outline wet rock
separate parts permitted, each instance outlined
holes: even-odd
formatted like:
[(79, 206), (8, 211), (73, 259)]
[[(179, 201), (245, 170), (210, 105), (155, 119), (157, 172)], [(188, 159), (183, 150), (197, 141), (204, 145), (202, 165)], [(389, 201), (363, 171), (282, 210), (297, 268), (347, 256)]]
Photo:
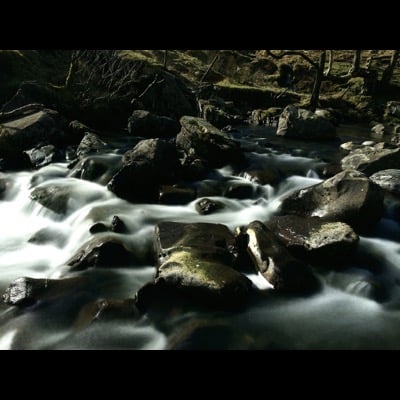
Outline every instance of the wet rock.
[(321, 140), (329, 140), (336, 137), (336, 127), (327, 119), (307, 110), (298, 108), (292, 105), (288, 105), (283, 111), (279, 119), (278, 126), (276, 134), (279, 136), (283, 136), (287, 138), (298, 139)]
[(38, 202), (44, 207), (49, 209), (57, 214), (66, 214), (68, 210), (68, 203), (71, 195), (71, 191), (69, 187), (65, 186), (53, 185), (42, 187), (36, 187), (32, 192), (30, 196), (31, 199)]
[(195, 203), (195, 208), (198, 213), (202, 215), (206, 215), (211, 214), (220, 210), (225, 207), (224, 203), (221, 202), (217, 200), (213, 200), (208, 198), (204, 198), (199, 200)]
[(352, 228), (358, 232), (369, 228), (375, 225), (381, 217), (383, 210), (383, 202), (384, 198), (383, 191), (380, 187), (371, 181), (362, 172), (346, 170), (318, 184), (294, 192), (282, 200), (281, 209), (281, 214), (291, 214), (308, 217), (315, 216), (323, 218), (326, 221), (340, 221), (349, 224)]
[(28, 156), (30, 160), (32, 165), (36, 168), (40, 168), (54, 162), (60, 161), (64, 159), (64, 153), (58, 149), (53, 145), (47, 145), (28, 150), (25, 152)]
[(109, 156), (111, 155), (91, 155), (84, 158), (77, 162), (70, 172), (69, 176), (72, 177), (98, 183), (104, 185), (108, 183), (113, 176), (122, 166), (122, 157), (117, 155)]
[(185, 116), (180, 119), (182, 128), (176, 139), (177, 148), (184, 152), (186, 156), (194, 156), (204, 161), (207, 166), (218, 168), (233, 162), (237, 163), (243, 160), (243, 155), (239, 143), (229, 138), (230, 137), (203, 119), (194, 117)]
[(129, 118), (128, 123), (128, 132), (133, 135), (146, 137), (149, 138), (157, 138), (174, 137), (180, 131), (180, 124), (175, 120), (168, 117), (155, 115), (146, 110), (135, 110)]
[(343, 170), (347, 169), (360, 171), (369, 176), (381, 170), (396, 168), (400, 165), (400, 148), (387, 148), (384, 142), (371, 146), (363, 146), (350, 151), (349, 155), (348, 155), (341, 160), (341, 165)]
[(253, 196), (255, 192), (255, 188), (251, 184), (247, 184), (242, 182), (235, 182), (233, 181), (228, 184), (223, 195), (229, 198), (244, 199), (253, 198)]
[(98, 299), (85, 305), (79, 313), (73, 327), (78, 330), (86, 328), (91, 324), (98, 321), (102, 321), (126, 319), (132, 320), (136, 319), (140, 316), (139, 312), (134, 303), (134, 299), (126, 299), (122, 300), (116, 299)]
[(70, 271), (77, 271), (86, 269), (90, 267), (110, 267), (128, 265), (134, 260), (134, 255), (126, 248), (122, 242), (115, 238), (111, 238), (106, 236), (102, 236), (94, 239), (80, 248), (76, 253), (66, 264), (70, 266)]
[(12, 185), (12, 180), (5, 176), (4, 174), (0, 173), (0, 199), (3, 200), (6, 193)]
[(188, 188), (183, 188), (172, 186), (162, 186), (160, 193), (160, 198), (159, 200), (161, 204), (174, 205), (183, 205), (187, 204), (192, 201), (196, 198), (196, 193), (194, 189)]
[(325, 222), (317, 217), (308, 217), (308, 218), (293, 215), (289, 216), (274, 217), (270, 220), (267, 226), (296, 257), (304, 259), (309, 262), (323, 265), (334, 264), (345, 259), (348, 255), (356, 249), (359, 240), (358, 236), (349, 225), (341, 222)]
[(271, 107), (271, 108), (265, 110), (261, 109), (256, 109), (252, 111), (250, 119), (252, 123), (256, 124), (257, 125), (263, 125), (272, 126), (274, 123), (278, 121), (279, 117), (282, 112), (282, 108), (275, 107)]
[(251, 166), (240, 175), (244, 178), (252, 182), (262, 185), (267, 185), (265, 184), (273, 185), (277, 184), (281, 179), (282, 177), (280, 173), (276, 168), (272, 167), (266, 167), (264, 168), (255, 166)]
[(307, 265), (293, 257), (285, 247), (264, 224), (258, 221), (253, 221), (244, 229), (244, 233), (248, 236), (248, 251), (253, 261), (255, 267), (274, 288), (277, 291), (290, 294), (309, 294), (315, 292), (320, 288), (320, 284), (318, 280), (307, 266)]
[(201, 117), (219, 129), (221, 129), (229, 125), (236, 124), (240, 123), (242, 120), (241, 116), (237, 114), (232, 114), (225, 110), (224, 103), (220, 102), (214, 105), (212, 100), (200, 100), (201, 113)]
[(8, 305), (29, 306), (40, 300), (63, 295), (66, 292), (81, 288), (84, 281), (81, 277), (66, 279), (38, 279), (26, 277), (21, 277), (14, 280), (8, 287), (3, 295), (3, 301)]
[(142, 311), (158, 303), (164, 304), (166, 298), (185, 299), (184, 301), (200, 306), (216, 308), (231, 309), (243, 306), (250, 296), (252, 289), (251, 281), (231, 267), (237, 255), (237, 249), (235, 237), (226, 226), (220, 224), (163, 222), (157, 225), (155, 231), (155, 249), (158, 262), (158, 268), (155, 281), (139, 290), (136, 300), (136, 304)]
[(127, 232), (127, 228), (125, 224), (120, 217), (116, 216), (113, 216), (111, 224), (111, 231), (115, 232), (116, 233), (125, 233)]
[(40, 245), (41, 244), (45, 244), (52, 243), (58, 247), (62, 248), (65, 244), (67, 240), (67, 236), (62, 232), (58, 229), (49, 227), (46, 227), (41, 229), (35, 233), (29, 238), (28, 242)]
[(381, 187), (383, 189), (388, 191), (395, 195), (400, 196), (400, 169), (388, 169), (382, 170), (377, 172), (370, 176), (370, 180)]
[(90, 227), (89, 232), (92, 234), (94, 234), (108, 231), (108, 227), (103, 223), (99, 222), (97, 223), (96, 223)]
[(387, 129), (384, 124), (378, 123), (379, 124), (375, 124), (371, 129), (371, 134), (370, 134), (372, 138), (381, 138), (385, 135), (390, 133), (387, 130)]
[(105, 142), (97, 135), (93, 133), (86, 132), (77, 149), (76, 153), (79, 158), (82, 158), (90, 154), (105, 152), (105, 151), (110, 149), (110, 146)]
[(5, 158), (20, 157), (22, 152), (33, 148), (41, 143), (50, 144), (58, 146), (64, 143), (64, 121), (56, 111), (48, 109), (44, 109), (34, 113), (12, 120), (0, 123), (0, 156)]

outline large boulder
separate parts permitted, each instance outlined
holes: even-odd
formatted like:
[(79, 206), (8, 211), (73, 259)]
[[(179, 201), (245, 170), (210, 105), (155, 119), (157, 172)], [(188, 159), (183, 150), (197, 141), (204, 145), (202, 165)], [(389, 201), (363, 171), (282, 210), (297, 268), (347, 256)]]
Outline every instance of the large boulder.
[(22, 152), (33, 148), (40, 144), (51, 144), (58, 146), (64, 143), (64, 121), (56, 111), (48, 109), (44, 109), (28, 115), (25, 115), (20, 118), (9, 120), (0, 124), (0, 157), (11, 158), (20, 156)]
[(359, 240), (358, 236), (349, 225), (342, 222), (328, 222), (324, 221), (318, 217), (303, 217), (292, 215), (274, 217), (266, 224), (269, 228), (295, 256), (303, 259), (311, 263), (327, 265), (336, 265), (337, 262), (345, 259), (350, 253), (356, 249)]
[(265, 225), (259, 221), (253, 221), (243, 231), (248, 238), (247, 250), (253, 262), (255, 267), (274, 288), (275, 290), (286, 293), (301, 294), (306, 294), (311, 293), (319, 289), (320, 285), (318, 280), (313, 274), (307, 265), (293, 257), (285, 247)]
[(325, 140), (329, 140), (336, 137), (336, 128), (329, 120), (310, 111), (298, 108), (292, 105), (288, 105), (283, 111), (279, 118), (277, 130), (276, 134), (287, 138), (296, 139)]
[(220, 224), (163, 222), (155, 227), (155, 248), (158, 268), (155, 281), (141, 289), (137, 295), (137, 306), (143, 311), (155, 304), (161, 305), (166, 298), (179, 297), (198, 306), (229, 309), (243, 306), (251, 293), (252, 284), (246, 277), (232, 267), (236, 256), (237, 247), (235, 238), (226, 226)]
[(291, 214), (308, 217), (313, 216), (321, 217), (326, 221), (340, 221), (348, 223), (351, 227), (357, 231), (361, 231), (375, 225), (382, 216), (384, 195), (382, 189), (361, 172), (346, 170), (318, 184), (294, 192), (282, 200), (281, 209), (282, 214)]
[(388, 191), (395, 195), (400, 196), (400, 169), (388, 169), (382, 170), (377, 172), (370, 176), (370, 180), (381, 187), (383, 189)]
[(185, 116), (180, 119), (182, 128), (176, 139), (177, 148), (184, 152), (186, 156), (195, 156), (205, 162), (207, 166), (218, 168), (230, 163), (243, 161), (243, 154), (240, 148), (240, 144), (232, 139), (226, 134), (215, 127), (208, 122), (201, 118)]
[(179, 174), (179, 161), (177, 152), (173, 143), (162, 139), (148, 139), (140, 141), (132, 150), (125, 153), (122, 160), (123, 166), (113, 177), (107, 187), (118, 196), (129, 201), (136, 202), (146, 201), (147, 202), (158, 202), (159, 198), (160, 185), (173, 182)]
[(369, 176), (381, 170), (396, 168), (400, 165), (400, 148), (387, 147), (386, 143), (382, 142), (374, 145), (357, 147), (350, 151), (350, 153), (341, 160), (341, 165), (343, 170), (347, 169), (360, 171)]
[(168, 117), (156, 115), (144, 110), (135, 110), (129, 118), (128, 121), (128, 132), (133, 135), (137, 136), (141, 136), (149, 138), (153, 138), (174, 137), (180, 131), (180, 125), (176, 120)]

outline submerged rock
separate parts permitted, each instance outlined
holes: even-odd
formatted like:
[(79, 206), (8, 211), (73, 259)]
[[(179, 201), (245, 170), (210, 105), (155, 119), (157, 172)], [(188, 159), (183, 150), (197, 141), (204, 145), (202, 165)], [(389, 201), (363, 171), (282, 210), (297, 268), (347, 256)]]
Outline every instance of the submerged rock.
[(229, 138), (230, 137), (203, 119), (194, 117), (185, 116), (180, 119), (182, 128), (176, 139), (177, 148), (184, 152), (186, 156), (195, 156), (205, 162), (207, 166), (216, 167), (221, 167), (230, 163), (243, 161), (243, 155), (239, 143)]
[(289, 250), (299, 258), (303, 258), (311, 263), (324, 264), (334, 264), (346, 258), (350, 253), (356, 249), (359, 240), (358, 236), (349, 225), (342, 222), (326, 222), (317, 217), (308, 217), (308, 218), (291, 215), (272, 218), (268, 224), (269, 229), (278, 237)]
[(180, 131), (180, 124), (175, 120), (168, 117), (156, 115), (144, 110), (135, 110), (129, 118), (128, 123), (128, 132), (133, 135), (151, 138), (155, 138), (174, 137)]
[(320, 284), (318, 280), (307, 266), (307, 265), (293, 257), (285, 247), (264, 224), (259, 221), (253, 221), (243, 230), (248, 238), (248, 242), (247, 249), (253, 261), (255, 267), (274, 288), (274, 289), (284, 293), (303, 294), (313, 293), (320, 288)]
[(225, 207), (224, 203), (221, 202), (217, 200), (207, 199), (209, 198), (205, 198), (198, 200), (195, 204), (195, 208), (198, 213), (202, 215), (207, 215), (216, 212), (221, 209)]
[(281, 206), (281, 214), (291, 214), (308, 217), (316, 216), (321, 218), (326, 221), (341, 221), (348, 224), (357, 231), (361, 231), (373, 226), (378, 222), (382, 215), (384, 205), (383, 201), (384, 199), (383, 190), (377, 185), (371, 181), (362, 172), (346, 170), (318, 184), (296, 191), (283, 199)]
[(323, 140), (329, 140), (336, 137), (336, 128), (329, 120), (310, 111), (298, 108), (292, 105), (288, 105), (283, 111), (279, 119), (278, 126), (276, 134), (279, 136), (283, 136), (287, 138), (296, 139)]
[(349, 155), (348, 155), (341, 160), (341, 165), (343, 170), (349, 169), (350, 170), (358, 170), (369, 176), (379, 171), (386, 169), (397, 168), (400, 164), (400, 148), (388, 148), (385, 143), (381, 142), (371, 146), (362, 146), (350, 151)]

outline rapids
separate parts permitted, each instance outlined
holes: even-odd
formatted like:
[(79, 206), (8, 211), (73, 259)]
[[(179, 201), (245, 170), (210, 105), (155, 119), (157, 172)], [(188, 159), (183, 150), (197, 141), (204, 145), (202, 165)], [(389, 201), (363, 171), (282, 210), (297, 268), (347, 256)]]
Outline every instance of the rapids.
[[(2, 304), (0, 308), (0, 349), (162, 349), (171, 347), (170, 341), (178, 340), (179, 348), (272, 349), (400, 349), (400, 228), (390, 212), (390, 207), (376, 228), (366, 236), (362, 236), (357, 253), (348, 262), (348, 268), (338, 271), (316, 272), (323, 283), (323, 290), (314, 296), (302, 298), (267, 298), (237, 313), (189, 312), (182, 315), (170, 316), (168, 321), (158, 324), (146, 315), (139, 320), (117, 319), (103, 320), (81, 325), (77, 324), (77, 317), (85, 305), (99, 298), (123, 299), (132, 297), (143, 284), (152, 280), (155, 270), (147, 255), (152, 248), (154, 225), (162, 221), (223, 223), (231, 229), (258, 219), (264, 221), (278, 211), (282, 197), (295, 190), (321, 182), (320, 171), (327, 161), (337, 160), (340, 141), (318, 145), (275, 138), (270, 127), (244, 128), (234, 135), (246, 150), (248, 159), (260, 165), (273, 165), (286, 174), (277, 186), (253, 184), (252, 198), (239, 199), (216, 196), (210, 198), (224, 202), (225, 208), (211, 215), (199, 215), (195, 209), (195, 201), (183, 206), (148, 204), (134, 204), (118, 198), (103, 185), (69, 177), (67, 163), (52, 164), (37, 171), (5, 172), (1, 177), (9, 181), (4, 197), (0, 202), (0, 289), (3, 293), (13, 279), (23, 276), (41, 278), (84, 277), (83, 285), (23, 309)], [(69, 273), (66, 263), (79, 248), (91, 239), (90, 227), (97, 222), (109, 223), (113, 215), (118, 215), (128, 227), (128, 234), (108, 233), (119, 237), (137, 256), (137, 262), (129, 267), (116, 265), (111, 268), (95, 268)], [(33, 189), (49, 185), (67, 187), (69, 195), (64, 214), (51, 211), (30, 198)], [(206, 180), (225, 184), (231, 182), (250, 182), (228, 165), (214, 172)], [(364, 141), (363, 130), (353, 130), (348, 127), (341, 130), (340, 142), (352, 140)], [(255, 274), (247, 274), (255, 286), (262, 290), (271, 287), (266, 280)], [(380, 282), (386, 288), (379, 301), (372, 300), (371, 293)], [(200, 328), (179, 340), (179, 335), (197, 323)], [(168, 326), (168, 336), (160, 326)], [(198, 182), (199, 187), (208, 182)], [(390, 206), (397, 204), (394, 198)]]

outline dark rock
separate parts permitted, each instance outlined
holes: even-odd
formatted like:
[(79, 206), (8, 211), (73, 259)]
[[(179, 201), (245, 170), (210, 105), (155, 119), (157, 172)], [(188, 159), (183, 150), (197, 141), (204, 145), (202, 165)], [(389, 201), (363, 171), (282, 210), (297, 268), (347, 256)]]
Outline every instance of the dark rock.
[(96, 134), (99, 132), (94, 129), (89, 127), (81, 122), (77, 120), (72, 120), (68, 125), (68, 130), (70, 135), (73, 140), (74, 143), (80, 143), (84, 137), (86, 133), (91, 133)]
[(290, 294), (309, 294), (314, 292), (320, 288), (320, 284), (318, 280), (305, 264), (293, 257), (285, 247), (264, 224), (258, 221), (254, 221), (246, 227), (244, 231), (248, 238), (248, 251), (253, 261), (255, 267), (274, 288), (277, 291)]
[(237, 124), (241, 122), (242, 120), (241, 116), (237, 114), (231, 114), (225, 110), (223, 108), (211, 103), (209, 99), (200, 101), (201, 111), (201, 117), (216, 127), (220, 129), (225, 127), (228, 125)]
[(267, 226), (295, 256), (304, 259), (310, 263), (336, 265), (337, 262), (343, 260), (352, 252), (356, 249), (359, 240), (358, 236), (349, 225), (341, 222), (326, 222), (317, 217), (308, 217), (308, 218), (292, 215), (288, 216), (274, 217), (268, 222)]
[(124, 244), (115, 238), (111, 238), (106, 236), (98, 237), (81, 247), (76, 253), (67, 263), (67, 265), (71, 266), (70, 270), (73, 271), (83, 270), (92, 267), (110, 267), (126, 265), (130, 264), (134, 258), (133, 254), (124, 246)]
[(377, 172), (370, 176), (370, 180), (381, 187), (381, 188), (390, 192), (400, 197), (400, 169), (387, 169), (383, 170)]
[(218, 168), (233, 162), (237, 163), (243, 161), (243, 155), (239, 143), (231, 139), (225, 134), (203, 119), (194, 117), (185, 116), (180, 119), (182, 128), (176, 139), (177, 148), (184, 152), (186, 156), (193, 156), (204, 161), (207, 166)]
[(18, 90), (14, 96), (7, 102), (3, 105), (0, 111), (3, 112), (9, 112), (24, 106), (34, 103), (38, 103), (42, 105), (47, 108), (58, 109), (59, 103), (58, 97), (56, 92), (54, 88), (49, 85), (40, 82), (32, 81), (25, 81), (27, 82), (22, 82)]
[(400, 148), (388, 148), (383, 141), (373, 146), (363, 146), (350, 151), (349, 155), (348, 155), (341, 160), (342, 169), (357, 170), (362, 172), (368, 176), (372, 175), (372, 174), (381, 170), (396, 168), (400, 165)]
[(383, 210), (383, 191), (379, 186), (369, 180), (362, 172), (346, 170), (318, 184), (297, 191), (289, 195), (282, 201), (281, 210), (282, 214), (292, 214), (302, 216), (315, 216), (323, 218), (326, 221), (340, 221), (345, 222), (357, 231), (361, 231), (375, 225), (381, 217)]
[(64, 159), (64, 153), (58, 149), (53, 145), (47, 145), (36, 148), (28, 150), (25, 152), (28, 156), (32, 164), (36, 168), (40, 168), (54, 162), (60, 161)]
[(134, 299), (127, 299), (123, 300), (115, 299), (98, 299), (87, 304), (83, 307), (74, 323), (74, 328), (79, 330), (84, 329), (94, 322), (103, 321), (125, 319), (133, 320), (139, 317), (139, 312), (134, 303), (135, 303)]
[(31, 149), (41, 143), (50, 144), (57, 146), (63, 145), (64, 139), (64, 121), (56, 111), (48, 109), (44, 109), (35, 113), (16, 119), (7, 121), (0, 124), (0, 156), (6, 158), (19, 157), (23, 151)]
[(104, 223), (98, 222), (96, 223), (90, 227), (89, 232), (92, 234), (94, 234), (108, 231), (108, 228)]
[(205, 164), (205, 162), (198, 158), (189, 156), (189, 157), (185, 156), (182, 161), (180, 175), (182, 179), (192, 181), (204, 179), (210, 171), (210, 167), (209, 169)]
[(276, 134), (279, 136), (283, 136), (287, 138), (307, 140), (329, 140), (336, 137), (336, 127), (328, 120), (315, 114), (308, 110), (296, 108), (295, 106), (289, 104), (283, 111), (279, 119), (278, 126)]
[(281, 180), (282, 176), (277, 169), (273, 167), (259, 168), (250, 166), (250, 167), (240, 174), (244, 178), (252, 182), (256, 183), (260, 185), (267, 185), (265, 184), (273, 185), (277, 184)]
[(266, 110), (262, 109), (256, 109), (252, 111), (250, 119), (252, 123), (253, 123), (257, 125), (263, 125), (272, 126), (279, 118), (279, 116), (282, 112), (282, 108), (276, 107), (272, 107)]
[(100, 153), (110, 149), (109, 145), (102, 140), (101, 140), (99, 136), (93, 133), (86, 132), (77, 149), (76, 153), (79, 158), (82, 158), (90, 154), (96, 153)]
[(91, 155), (81, 159), (75, 164), (68, 176), (72, 177), (98, 183), (102, 185), (107, 184), (116, 172), (122, 168), (122, 157), (118, 155)]
[(198, 213), (202, 215), (206, 215), (211, 214), (220, 210), (225, 207), (224, 203), (223, 203), (219, 201), (206, 198), (205, 198), (198, 200), (195, 204), (195, 208)]
[(82, 287), (83, 282), (83, 278), (80, 277), (67, 279), (38, 279), (26, 277), (21, 277), (14, 280), (8, 287), (3, 295), (3, 300), (6, 304), (22, 306), (29, 306), (40, 300), (63, 295), (66, 292)]
[(188, 188), (183, 188), (172, 186), (165, 186), (165, 185), (161, 187), (160, 194), (159, 202), (162, 204), (173, 205), (184, 205), (189, 203), (196, 198), (196, 193), (194, 189)]
[(142, 110), (135, 110), (131, 116), (128, 121), (128, 132), (133, 135), (146, 137), (149, 138), (157, 138), (174, 137), (179, 132), (180, 128), (179, 123), (175, 120), (171, 118), (163, 116), (154, 115), (148, 111)]
[(255, 190), (253, 186), (253, 185), (241, 182), (237, 182), (233, 181), (228, 184), (225, 191), (224, 196), (230, 198), (243, 199), (252, 198), (254, 194)]
[(68, 204), (71, 194), (70, 188), (66, 186), (50, 185), (51, 186), (40, 187), (36, 187), (32, 192), (30, 196), (31, 199), (38, 202), (44, 207), (49, 209), (57, 214), (66, 214), (68, 210)]
[(120, 217), (116, 216), (113, 216), (111, 224), (111, 231), (115, 232), (116, 233), (125, 233), (128, 231), (126, 226), (124, 222), (122, 221)]
[(388, 101), (386, 105), (386, 110), (385, 108), (384, 116), (385, 120), (387, 120), (394, 117), (395, 118), (400, 118), (400, 102), (398, 101)]

